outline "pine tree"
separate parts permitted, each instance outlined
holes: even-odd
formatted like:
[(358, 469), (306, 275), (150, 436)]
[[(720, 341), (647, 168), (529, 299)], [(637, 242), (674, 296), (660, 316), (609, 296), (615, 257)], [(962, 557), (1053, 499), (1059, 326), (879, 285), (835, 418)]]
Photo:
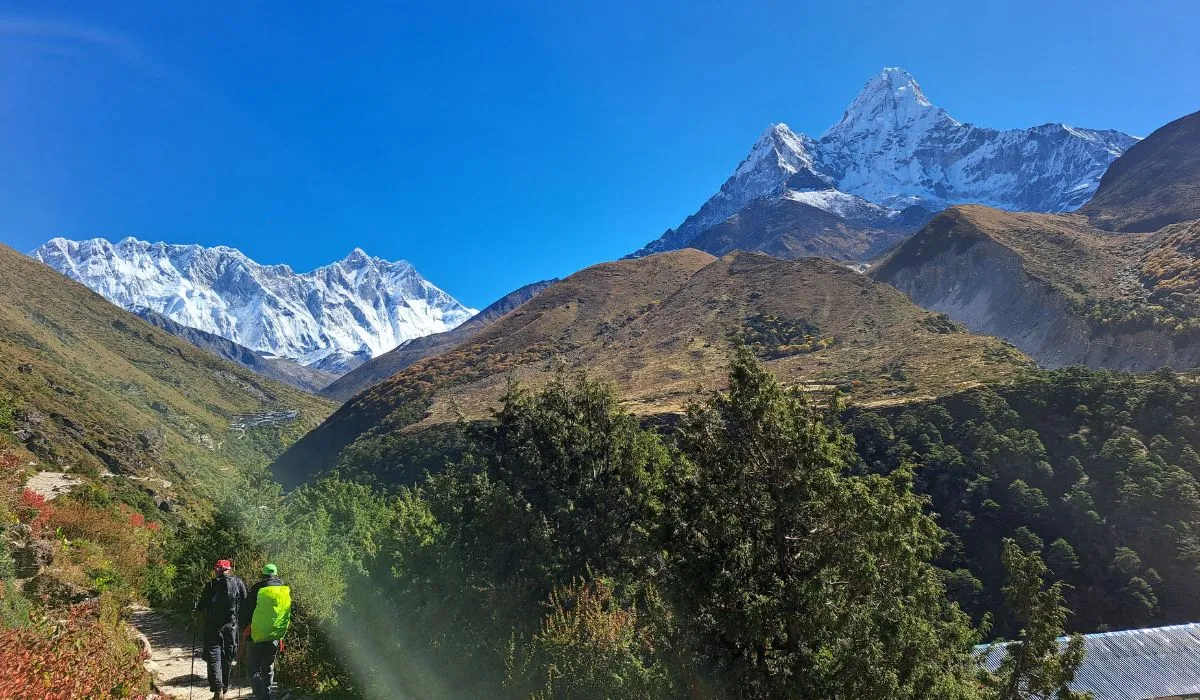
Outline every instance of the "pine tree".
[(912, 472), (905, 468), (889, 476), (852, 476), (853, 441), (834, 426), (829, 413), (813, 405), (799, 390), (784, 389), (743, 347), (731, 365), (729, 391), (690, 411), (682, 432), (684, 449), (696, 466), (695, 477), (685, 494), (673, 554), (678, 560), (673, 586), (700, 654), (693, 664), (732, 696), (816, 698), (970, 698), (972, 668), (969, 650), (974, 634), (960, 609), (948, 603), (942, 581), (931, 563), (941, 548), (941, 532), (911, 489)]
[(1084, 655), (1083, 637), (1076, 634), (1068, 638), (1065, 644), (1059, 643), (1069, 611), (1063, 604), (1063, 583), (1058, 581), (1046, 587), (1045, 580), (1049, 570), (1036, 552), (1025, 553), (1013, 539), (1006, 539), (1003, 544), (1002, 559), (1010, 580), (1004, 591), (1009, 606), (1023, 625), (1016, 640), (1006, 645), (1004, 658), (996, 671), (987, 680), (996, 700), (1028, 700), (1051, 697), (1061, 700), (1088, 700), (1092, 695), (1069, 689)]

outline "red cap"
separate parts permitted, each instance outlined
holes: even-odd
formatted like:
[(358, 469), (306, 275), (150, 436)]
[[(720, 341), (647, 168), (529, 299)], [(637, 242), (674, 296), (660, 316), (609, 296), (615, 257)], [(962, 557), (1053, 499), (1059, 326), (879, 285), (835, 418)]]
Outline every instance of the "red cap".
[(227, 571), (232, 569), (232, 564), (230, 560), (223, 559), (217, 561), (214, 566), (214, 570), (219, 571)]

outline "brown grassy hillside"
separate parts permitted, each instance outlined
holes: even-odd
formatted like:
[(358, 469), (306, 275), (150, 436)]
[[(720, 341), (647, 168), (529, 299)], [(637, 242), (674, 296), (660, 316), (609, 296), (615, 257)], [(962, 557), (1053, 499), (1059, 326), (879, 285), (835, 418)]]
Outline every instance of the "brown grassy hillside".
[[(217, 358), (115, 306), (83, 286), (8, 247), (0, 246), (0, 395), (11, 404), (0, 439), (21, 442), (45, 467), (67, 469), (93, 478), (104, 472), (137, 478), (146, 483), (172, 482), (174, 491), (237, 465), (264, 460), (274, 451), (270, 443), (294, 439), (325, 418), (333, 408), (331, 403), (258, 375), (242, 366)], [(268, 438), (249, 425), (270, 412), (277, 412)]]
[(1114, 298), (1129, 294), (1131, 287), (1119, 284), (1134, 258), (1141, 255), (1150, 238), (1143, 235), (1116, 235), (1096, 229), (1082, 216), (1010, 212), (977, 205), (967, 205), (948, 209), (938, 215), (914, 237), (894, 250), (871, 269), (871, 276), (882, 280), (891, 271), (924, 264), (936, 256), (948, 253), (961, 254), (974, 245), (986, 241), (996, 242), (1020, 256), (1025, 270), (1034, 277), (1054, 285), (1063, 293), (1081, 299), (1085, 297)]
[(771, 370), (789, 383), (819, 389), (842, 387), (858, 402), (895, 402), (936, 395), (1007, 376), (1030, 361), (1001, 341), (967, 333), (942, 317), (921, 310), (896, 291), (831, 261), (809, 258), (789, 262), (754, 253), (733, 253), (720, 259), (689, 249), (594, 266), (563, 280), (463, 345), (415, 364), (353, 399), (277, 463), (277, 473), (306, 473), (332, 464), (342, 449), (365, 434), (377, 434), (415, 421), (424, 427), (454, 420), (460, 412), (470, 419), (485, 417), (511, 378), (537, 386), (561, 368), (582, 370), (614, 383), (633, 412), (645, 416), (680, 412), (703, 389), (722, 387), (730, 350), (737, 341), (753, 346)]
[(1200, 111), (1163, 126), (1132, 147), (1108, 168), (1093, 198), (1078, 213), (1090, 218), (1094, 225), (1107, 230), (1130, 232), (1151, 232), (1178, 222), (1200, 219)]

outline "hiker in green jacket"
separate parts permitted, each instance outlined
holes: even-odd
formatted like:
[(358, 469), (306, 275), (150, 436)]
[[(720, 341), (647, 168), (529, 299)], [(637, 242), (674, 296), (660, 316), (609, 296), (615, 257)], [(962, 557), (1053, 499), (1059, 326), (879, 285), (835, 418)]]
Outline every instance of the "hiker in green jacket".
[(239, 622), (242, 629), (249, 628), (249, 642), (247, 646), (247, 662), (255, 700), (270, 700), (274, 679), (274, 665), (281, 643), (290, 623), (291, 611), (290, 589), (279, 579), (277, 566), (269, 563), (264, 566), (261, 579), (249, 589), (246, 602), (240, 609)]

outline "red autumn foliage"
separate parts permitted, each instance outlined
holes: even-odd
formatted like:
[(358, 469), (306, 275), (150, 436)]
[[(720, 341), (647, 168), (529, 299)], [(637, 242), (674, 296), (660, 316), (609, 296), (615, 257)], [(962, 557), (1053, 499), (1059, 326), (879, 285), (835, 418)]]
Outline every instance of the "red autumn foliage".
[(46, 502), (45, 497), (27, 488), (22, 493), (21, 505), (27, 507), (36, 509), (40, 509), (45, 506)]
[(105, 610), (99, 601), (93, 600), (73, 606), (67, 611), (65, 620), (52, 619), (43, 614), (32, 614), (28, 626), (0, 630), (0, 657), (5, 661), (0, 666), (0, 698), (36, 698), (43, 700), (146, 698), (149, 692), (149, 677), (142, 664), (145, 654), (124, 628), (113, 609)]
[(14, 469), (21, 464), (21, 459), (15, 454), (10, 452), (0, 452), (0, 468), (5, 470)]
[(18, 508), (18, 515), (21, 521), (30, 525), (34, 535), (38, 535), (54, 512), (53, 506), (47, 503), (45, 497), (29, 489), (24, 489)]
[(129, 524), (136, 528), (141, 528), (154, 533), (161, 531), (161, 523), (154, 521), (148, 521), (142, 513), (126, 509), (123, 507), (129, 515)]

